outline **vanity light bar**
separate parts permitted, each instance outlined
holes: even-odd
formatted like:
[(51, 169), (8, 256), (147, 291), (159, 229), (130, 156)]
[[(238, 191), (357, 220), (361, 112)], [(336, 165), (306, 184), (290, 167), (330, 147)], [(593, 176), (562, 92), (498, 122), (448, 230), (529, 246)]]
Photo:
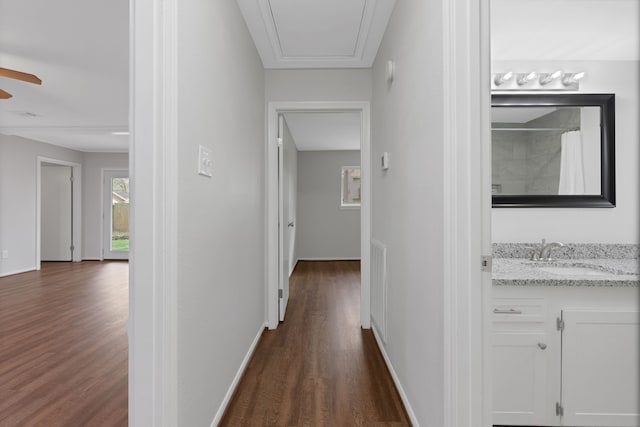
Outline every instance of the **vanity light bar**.
[(492, 76), (491, 87), (493, 91), (509, 91), (518, 90), (535, 91), (539, 90), (550, 91), (560, 90), (567, 91), (575, 91), (579, 90), (579, 80), (585, 77), (585, 72), (567, 73), (561, 70), (557, 70), (553, 72), (539, 73), (534, 71), (526, 73), (516, 73), (509, 71), (502, 73), (494, 73)]

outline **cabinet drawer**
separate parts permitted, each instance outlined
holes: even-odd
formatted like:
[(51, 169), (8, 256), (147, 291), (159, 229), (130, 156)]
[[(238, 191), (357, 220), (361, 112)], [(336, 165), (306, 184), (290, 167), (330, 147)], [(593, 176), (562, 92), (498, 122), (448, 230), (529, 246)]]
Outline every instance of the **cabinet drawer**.
[(506, 322), (544, 322), (546, 319), (546, 303), (544, 298), (494, 298), (492, 306), (492, 318), (493, 322), (501, 323)]

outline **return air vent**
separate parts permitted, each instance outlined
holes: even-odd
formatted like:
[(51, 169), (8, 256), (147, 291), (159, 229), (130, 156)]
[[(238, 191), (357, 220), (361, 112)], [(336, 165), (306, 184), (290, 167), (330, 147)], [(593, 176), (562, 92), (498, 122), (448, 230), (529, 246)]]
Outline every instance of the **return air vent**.
[(387, 337), (387, 249), (385, 245), (374, 239), (371, 240), (371, 269), (372, 273), (371, 278), (371, 315), (373, 324), (377, 331), (382, 341), (386, 343)]

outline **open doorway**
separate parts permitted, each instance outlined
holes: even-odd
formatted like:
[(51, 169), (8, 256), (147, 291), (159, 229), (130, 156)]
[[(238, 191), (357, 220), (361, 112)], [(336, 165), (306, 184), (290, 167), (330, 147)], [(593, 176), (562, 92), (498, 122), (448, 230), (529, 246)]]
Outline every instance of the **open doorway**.
[[(615, 262), (618, 273), (636, 274), (638, 262), (637, 202), (638, 189), (637, 168), (638, 151), (637, 138), (638, 130), (639, 3), (635, 1), (528, 1), (491, 0), (491, 60), (493, 105), (491, 115), (491, 162), (485, 165), (490, 169), (494, 208), (491, 214), (491, 238), (494, 250), (494, 283), (488, 314), (492, 317), (486, 341), (491, 342), (491, 367), (485, 373), (492, 385), (491, 423), (499, 426), (525, 425), (640, 426), (639, 368), (640, 311), (637, 282), (632, 286), (618, 275), (605, 278), (607, 273), (593, 273), (599, 266)], [(607, 133), (615, 110), (615, 136)], [(615, 40), (607, 50), (601, 47), (603, 40)], [(579, 261), (582, 270), (568, 274)], [(610, 141), (615, 141), (615, 152), (607, 150)], [(615, 164), (615, 174), (608, 174), (609, 164)], [(508, 97), (509, 105), (506, 109), (500, 102)], [(504, 203), (518, 199), (520, 205)]]
[[(313, 114), (344, 113), (358, 115), (360, 151), (359, 155), (360, 171), (360, 189), (359, 248), (361, 263), (361, 304), (360, 311), (361, 327), (370, 328), (369, 266), (370, 248), (370, 171), (369, 104), (365, 102), (335, 102), (329, 103), (293, 102), (289, 103), (270, 103), (268, 114), (267, 192), (267, 251), (268, 273), (267, 308), (268, 325), (270, 329), (276, 329), (279, 320), (283, 319), (288, 295), (287, 280), (289, 273), (285, 267), (284, 259), (286, 256), (291, 264), (291, 255), (290, 251), (285, 254), (285, 243), (290, 250), (290, 243), (286, 243), (286, 237), (290, 238), (292, 232), (284, 229), (293, 228), (288, 226), (291, 222), (289, 217), (284, 217), (284, 200), (280, 195), (284, 193), (284, 180), (280, 178), (279, 165), (284, 165), (284, 151), (279, 148), (282, 134), (279, 130), (286, 117), (293, 122), (298, 114)], [(337, 195), (335, 200), (336, 206), (340, 206), (340, 190), (342, 169), (338, 168), (335, 175)], [(345, 164), (343, 166), (354, 166)]]
[(283, 225), (280, 229), (279, 256), (283, 264), (281, 287), (283, 296), (279, 300), (279, 321), (284, 320), (288, 295), (288, 280), (298, 262), (343, 261), (361, 261), (360, 227), (361, 177), (360, 159), (361, 131), (361, 118), (359, 112), (288, 112), (280, 115), (279, 126), (279, 224)]

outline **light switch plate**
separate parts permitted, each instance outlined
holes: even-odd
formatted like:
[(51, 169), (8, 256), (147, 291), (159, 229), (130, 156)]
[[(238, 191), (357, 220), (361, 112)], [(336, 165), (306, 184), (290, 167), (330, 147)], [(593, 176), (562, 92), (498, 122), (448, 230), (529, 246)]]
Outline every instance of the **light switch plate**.
[(198, 167), (198, 173), (203, 176), (212, 177), (213, 170), (212, 157), (212, 150), (199, 144)]
[(2, 250), (1, 257), (3, 259), (8, 259), (9, 257), (9, 251), (7, 250)]

